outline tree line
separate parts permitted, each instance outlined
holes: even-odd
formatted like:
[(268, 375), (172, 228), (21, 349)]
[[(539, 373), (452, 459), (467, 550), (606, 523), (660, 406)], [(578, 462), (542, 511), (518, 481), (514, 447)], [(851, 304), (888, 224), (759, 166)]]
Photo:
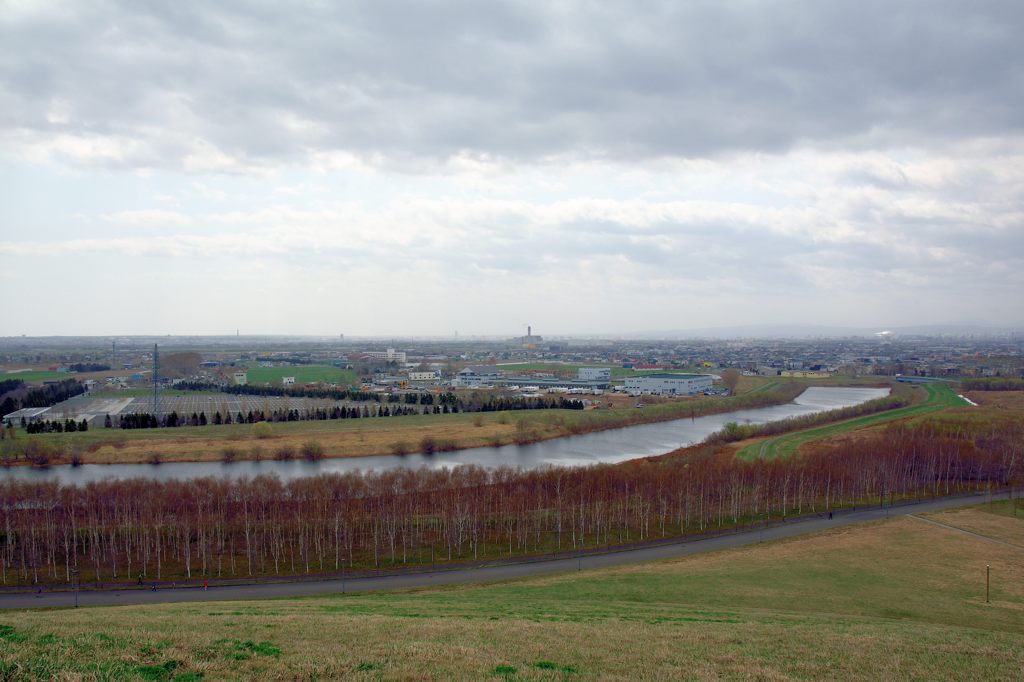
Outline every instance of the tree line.
[(79, 421), (70, 418), (63, 420), (51, 420), (31, 422), (26, 422), (22, 417), (22, 425), (28, 434), (50, 433), (73, 432), (79, 431), (83, 432), (88, 430), (88, 423), (86, 419)]
[(68, 370), (75, 372), (101, 372), (108, 371), (111, 369), (110, 365), (98, 363), (73, 363), (68, 366)]
[[(174, 384), (175, 389), (202, 391), (216, 391), (230, 394), (273, 397), (319, 398), (357, 402), (379, 402), (393, 398), (392, 403), (399, 400), (398, 394), (381, 394), (376, 392), (347, 388), (330, 387), (326, 386), (311, 388), (303, 386), (281, 386), (248, 384), (244, 385), (223, 384), (211, 382), (191, 381), (185, 381)], [(407, 395), (417, 395), (419, 404), (430, 405), (435, 401), (432, 393), (412, 393)]]
[(992, 378), (962, 379), (961, 384), (961, 390), (988, 391), (1024, 391), (1024, 379), (1003, 377), (1001, 378)]
[(915, 425), (899, 424), (859, 441), (799, 458), (743, 462), (706, 445), (679, 456), (581, 468), (560, 467), (529, 471), (467, 467), (321, 475), (284, 482), (268, 476), (233, 481), (223, 479), (102, 481), (81, 486), (10, 479), (0, 481), (0, 578), (5, 585), (70, 582), (76, 568), (86, 583), (336, 573), (340, 571), (592, 549), (660, 538), (696, 535), (806, 513), (822, 513), (846, 507), (983, 490), (1019, 483), (1023, 425), (1011, 423), (996, 426), (928, 421)]
[[(180, 416), (175, 410), (167, 414), (133, 413), (114, 416), (105, 415), (104, 427), (127, 429), (196, 426), (255, 423), (264, 421), (275, 422), (307, 421), (456, 413), (460, 411), (458, 402), (450, 407), (446, 403), (420, 407), (402, 404), (369, 406), (340, 406), (300, 409), (250, 410), (244, 414), (240, 411), (233, 416), (228, 410), (222, 414), (218, 409), (209, 418), (204, 411)], [(581, 401), (561, 397), (552, 399), (536, 398), (505, 399), (488, 401), (477, 407), (477, 412), (546, 409), (584, 410), (585, 404)]]
[[(75, 396), (85, 394), (85, 385), (74, 379), (69, 379), (51, 384), (47, 384), (39, 388), (32, 389), (19, 398), (14, 395), (7, 395), (0, 403), (0, 418), (11, 413), (23, 408), (49, 407)], [(0, 382), (0, 389), (0, 393), (16, 391), (24, 386), (22, 381), (16, 380), (21, 386), (11, 385), (11, 381)]]

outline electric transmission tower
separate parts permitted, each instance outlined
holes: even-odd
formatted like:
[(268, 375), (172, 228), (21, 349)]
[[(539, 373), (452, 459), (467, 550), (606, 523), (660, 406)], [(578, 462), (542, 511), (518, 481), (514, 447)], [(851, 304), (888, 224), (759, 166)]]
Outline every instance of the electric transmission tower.
[(154, 344), (153, 355), (153, 388), (152, 411), (153, 417), (159, 419), (159, 357), (157, 344)]

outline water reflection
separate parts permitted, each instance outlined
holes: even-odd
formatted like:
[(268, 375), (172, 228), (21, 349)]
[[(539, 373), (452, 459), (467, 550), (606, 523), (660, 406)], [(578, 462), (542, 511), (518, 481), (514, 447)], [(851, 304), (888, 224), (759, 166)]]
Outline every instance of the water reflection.
[(55, 480), (65, 483), (82, 483), (110, 478), (119, 479), (141, 477), (163, 480), (211, 476), (236, 478), (275, 473), (284, 480), (324, 473), (425, 467), (436, 468), (472, 464), (488, 467), (508, 466), (526, 469), (555, 465), (569, 466), (619, 462), (640, 457), (663, 454), (677, 448), (699, 442), (731, 421), (741, 423), (763, 423), (857, 404), (887, 395), (890, 389), (810, 387), (790, 404), (629, 427), (544, 441), (528, 445), (511, 445), (479, 448), (431, 455), (414, 454), (321, 460), (317, 462), (297, 461), (254, 461), (186, 463), (62, 466), (40, 469), (14, 467), (0, 471), (0, 476), (30, 480)]

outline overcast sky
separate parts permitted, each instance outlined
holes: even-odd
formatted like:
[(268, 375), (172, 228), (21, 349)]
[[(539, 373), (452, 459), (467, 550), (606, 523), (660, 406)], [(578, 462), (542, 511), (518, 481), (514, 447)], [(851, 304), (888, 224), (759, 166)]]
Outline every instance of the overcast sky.
[(378, 335), (491, 334), (587, 334), (774, 323), (885, 327), (928, 323), (1024, 324), (1024, 5), (1020, 2), (871, 1), (847, 2), (546, 2), (284, 3), (0, 0), (0, 285), (5, 293), (0, 335), (249, 333)]

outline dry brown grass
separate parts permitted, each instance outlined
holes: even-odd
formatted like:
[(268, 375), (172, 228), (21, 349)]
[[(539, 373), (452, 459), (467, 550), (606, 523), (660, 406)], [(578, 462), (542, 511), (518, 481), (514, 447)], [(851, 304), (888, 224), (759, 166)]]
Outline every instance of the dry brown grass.
[[(1018, 508), (1017, 515), (1013, 517), (1008, 502), (1000, 502), (992, 505), (976, 508), (955, 509), (923, 515), (927, 518), (988, 537), (1018, 545), (1024, 548), (1024, 512)], [(1024, 566), (1024, 549), (1022, 549), (1021, 560)]]
[(88, 454), (87, 461), (91, 463), (134, 463), (146, 461), (151, 452), (160, 454), (164, 462), (201, 461), (219, 461), (225, 440), (259, 443), (272, 450), (288, 444), (297, 450), (303, 443), (314, 440), (322, 444), (325, 457), (356, 457), (391, 454), (396, 443), (403, 442), (418, 444), (425, 436), (440, 441), (454, 441), (460, 448), (488, 446), (498, 439), (504, 443), (512, 442), (515, 431), (514, 419), (505, 424), (486, 422), (470, 429), (463, 423), (443, 422), (439, 420), (435, 425), (400, 426), (393, 429), (373, 428), (377, 425), (341, 431), (328, 428), (316, 429), (317, 422), (306, 422), (308, 428), (289, 433), (277, 431), (271, 438), (258, 440), (253, 437), (180, 438), (125, 441), (103, 445)]
[(1024, 391), (972, 391), (964, 393), (964, 395), (982, 407), (991, 408), (1002, 410), (1010, 410), (1024, 413)]

